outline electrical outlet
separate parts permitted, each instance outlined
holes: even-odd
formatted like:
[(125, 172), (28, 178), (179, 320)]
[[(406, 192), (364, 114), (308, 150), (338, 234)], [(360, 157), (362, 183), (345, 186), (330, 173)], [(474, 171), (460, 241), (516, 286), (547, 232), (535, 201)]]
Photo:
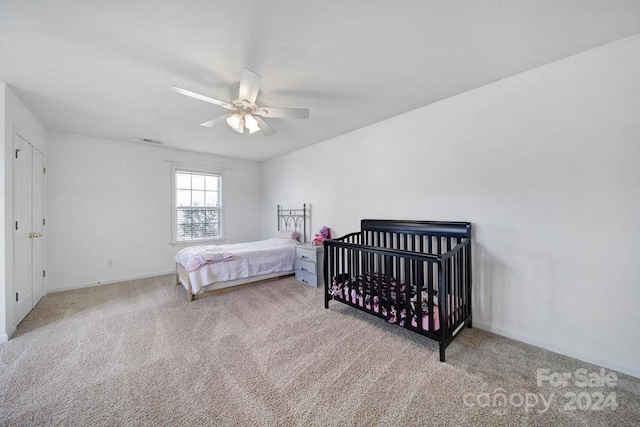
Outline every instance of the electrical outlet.
[(109, 258), (107, 258), (106, 262), (106, 266), (109, 267), (113, 267), (113, 259)]

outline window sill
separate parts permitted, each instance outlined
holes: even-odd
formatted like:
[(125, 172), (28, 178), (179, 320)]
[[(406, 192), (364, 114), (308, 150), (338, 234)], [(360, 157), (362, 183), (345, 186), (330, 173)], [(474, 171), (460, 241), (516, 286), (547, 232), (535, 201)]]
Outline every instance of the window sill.
[(216, 242), (221, 242), (227, 239), (223, 237), (219, 237), (221, 238), (207, 239), (187, 240), (177, 241), (173, 241), (169, 243), (173, 246), (187, 245), (202, 244), (204, 245)]

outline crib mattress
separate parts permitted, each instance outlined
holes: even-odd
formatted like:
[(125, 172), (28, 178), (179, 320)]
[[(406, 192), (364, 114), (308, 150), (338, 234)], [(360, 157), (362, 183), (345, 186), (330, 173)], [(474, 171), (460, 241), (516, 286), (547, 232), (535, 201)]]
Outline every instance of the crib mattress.
[[(409, 284), (409, 312), (408, 314), (406, 300), (407, 294), (405, 284), (401, 283), (399, 287), (395, 279), (375, 273), (352, 277), (341, 275), (334, 277), (329, 292), (336, 299), (349, 302), (365, 309), (379, 314), (389, 322), (404, 326), (409, 319), (411, 327), (418, 328), (420, 321), (423, 330), (429, 331), (428, 292), (423, 290), (421, 297), (421, 313), (418, 312), (417, 301), (417, 289), (415, 285)], [(433, 331), (440, 330), (440, 320), (437, 291), (433, 290)], [(452, 295), (448, 295), (449, 314), (452, 308), (458, 308), (460, 301), (456, 302)], [(390, 286), (390, 302), (388, 305), (386, 286)]]

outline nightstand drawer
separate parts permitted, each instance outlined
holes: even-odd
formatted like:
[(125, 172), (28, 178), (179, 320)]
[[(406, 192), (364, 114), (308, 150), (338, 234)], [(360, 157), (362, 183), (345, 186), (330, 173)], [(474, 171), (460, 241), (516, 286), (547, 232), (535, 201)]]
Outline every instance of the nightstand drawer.
[(317, 256), (317, 250), (315, 246), (305, 245), (300, 245), (296, 247), (296, 257), (302, 259), (307, 260), (315, 263)]
[(316, 272), (316, 265), (318, 265), (314, 262), (299, 258), (297, 258), (294, 265), (296, 271), (301, 270), (299, 271), (304, 271), (306, 272), (315, 274)]
[(318, 278), (315, 274), (300, 270), (296, 270), (295, 272), (295, 276), (296, 280), (309, 286), (316, 287), (318, 287)]

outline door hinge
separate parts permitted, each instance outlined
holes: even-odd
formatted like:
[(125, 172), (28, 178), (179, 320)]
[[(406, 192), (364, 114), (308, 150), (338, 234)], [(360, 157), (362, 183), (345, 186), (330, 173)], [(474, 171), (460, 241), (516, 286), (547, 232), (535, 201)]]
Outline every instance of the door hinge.
[(18, 221), (16, 221), (15, 224), (15, 230), (18, 230)]
[(46, 174), (46, 168), (43, 168), (43, 174)]
[(16, 293), (16, 302), (20, 301), (19, 300), (19, 295), (17, 291)]
[(19, 152), (22, 150), (18, 149), (15, 149), (15, 158), (18, 159)]
[(43, 226), (46, 225), (46, 221), (43, 217), (42, 225), (43, 223)]
[(43, 270), (43, 277), (46, 277), (46, 270)]

